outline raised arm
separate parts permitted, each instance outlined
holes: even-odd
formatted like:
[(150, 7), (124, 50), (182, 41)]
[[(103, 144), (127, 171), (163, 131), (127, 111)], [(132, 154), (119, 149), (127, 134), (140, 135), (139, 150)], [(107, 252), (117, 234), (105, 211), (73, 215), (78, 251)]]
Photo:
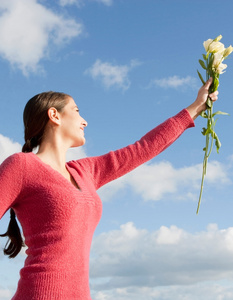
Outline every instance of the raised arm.
[[(140, 165), (151, 159), (170, 146), (187, 128), (195, 126), (193, 121), (201, 112), (207, 108), (205, 103), (207, 99), (209, 86), (211, 85), (212, 79), (210, 79), (199, 91), (196, 100), (188, 107), (173, 117), (167, 120), (146, 134), (139, 140), (133, 144), (121, 149), (114, 151), (112, 151), (102, 156), (87, 158), (71, 163), (79, 165), (86, 172), (88, 172), (94, 182), (96, 189), (100, 188), (103, 185), (129, 172)], [(213, 101), (217, 100), (217, 92), (216, 92), (209, 96)]]
[(174, 117), (170, 118), (149, 132), (133, 144), (118, 150), (110, 152), (102, 156), (85, 158), (77, 161), (69, 162), (78, 168), (83, 168), (83, 171), (88, 172), (94, 182), (96, 189), (100, 188), (103, 185), (129, 172), (135, 168), (156, 156), (174, 142), (184, 131), (186, 129), (195, 125), (188, 111), (184, 109)]

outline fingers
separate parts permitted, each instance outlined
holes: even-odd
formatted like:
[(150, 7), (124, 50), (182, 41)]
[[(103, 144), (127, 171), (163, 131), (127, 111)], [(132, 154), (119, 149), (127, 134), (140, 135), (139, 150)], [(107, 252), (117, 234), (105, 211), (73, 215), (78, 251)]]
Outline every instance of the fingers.
[(218, 95), (219, 93), (220, 92), (216, 91), (215, 92), (210, 94), (209, 96), (210, 98), (213, 102), (217, 100), (218, 99)]
[[(213, 102), (217, 100), (218, 98), (218, 93), (219, 95), (218, 91), (216, 91), (208, 95), (209, 97)], [(205, 83), (204, 88), (208, 90), (209, 90), (210, 87), (213, 81), (213, 79), (211, 76), (208, 81)]]
[(204, 86), (207, 90), (209, 89), (212, 83), (213, 79), (211, 76), (206, 82)]

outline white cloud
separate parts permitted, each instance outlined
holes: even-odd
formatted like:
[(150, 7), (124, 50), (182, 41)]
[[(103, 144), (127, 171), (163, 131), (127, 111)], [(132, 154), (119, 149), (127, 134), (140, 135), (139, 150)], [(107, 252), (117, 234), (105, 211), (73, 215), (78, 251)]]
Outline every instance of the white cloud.
[(203, 284), (198, 284), (186, 286), (179, 286), (151, 287), (144, 287), (122, 288), (111, 289), (103, 291), (93, 292), (93, 299), (100, 300), (110, 300), (114, 299), (119, 300), (140, 300), (144, 299), (149, 300), (185, 300), (183, 299), (192, 300), (233, 300), (233, 291), (232, 282), (228, 281), (230, 282), (225, 283), (221, 283), (210, 282)]
[(75, 5), (79, 7), (82, 7), (80, 6), (84, 5), (84, 1), (82, 0), (60, 0), (59, 2), (61, 6), (71, 5)]
[(83, 158), (87, 156), (84, 148), (82, 147), (78, 147), (76, 148), (70, 148), (67, 153), (66, 160), (68, 161), (73, 160), (77, 160)]
[(22, 146), (18, 143), (13, 141), (7, 137), (4, 136), (0, 134), (0, 163), (9, 156), (13, 154), (21, 151)]
[[(91, 289), (93, 299), (100, 300), (140, 300), (144, 299), (151, 300), (174, 300), (174, 295), (176, 300), (211, 300), (216, 299), (233, 300), (233, 268), (232, 227), (220, 230), (216, 224), (210, 224), (206, 230), (198, 232), (192, 234), (174, 225), (170, 227), (163, 226), (152, 232), (138, 228), (130, 222), (120, 226), (119, 230), (112, 230), (95, 237), (92, 245), (90, 270), (91, 274)], [(0, 300), (9, 299), (16, 287), (16, 278), (14, 288), (8, 290), (9, 282), (12, 278), (12, 274), (16, 274), (22, 266), (22, 257), (18, 257), (11, 263), (7, 258), (5, 264), (1, 263), (5, 268), (1, 268), (3, 281), (0, 286)], [(173, 243), (169, 243), (172, 238)], [(163, 237), (163, 243), (160, 242)]]
[[(4, 160), (9, 156), (15, 153), (20, 152), (21, 152), (22, 146), (22, 145), (18, 143), (11, 140), (11, 139), (0, 134), (0, 164)], [(70, 148), (67, 153), (66, 160), (67, 158), (67, 161), (73, 160), (77, 160), (81, 158), (83, 158), (87, 156), (84, 147), (79, 147), (75, 148)]]
[[(84, 5), (84, 0), (60, 0), (59, 2), (61, 6), (71, 5), (75, 5), (79, 7), (80, 7)], [(107, 6), (111, 6), (113, 4), (113, 0), (93, 0), (91, 1), (101, 3)]]
[(99, 58), (94, 64), (92, 67), (85, 71), (85, 74), (88, 74), (95, 80), (99, 79), (103, 84), (106, 88), (115, 87), (120, 89), (127, 90), (130, 86), (130, 81), (128, 77), (128, 73), (136, 66), (141, 65), (139, 64), (141, 63), (136, 60), (132, 60), (129, 65), (114, 65), (110, 63), (106, 62), (102, 62)]
[[(132, 172), (117, 180), (101, 188), (99, 194), (104, 201), (107, 201), (125, 187), (130, 186), (133, 192), (140, 195), (145, 201), (155, 201), (162, 200), (165, 196), (172, 195), (172, 199), (181, 200), (192, 200), (197, 198), (197, 192), (199, 192), (202, 172), (202, 164), (195, 165), (181, 168), (175, 168), (169, 161), (163, 161), (156, 163), (147, 163), (140, 166)], [(205, 180), (206, 184), (212, 184), (221, 183), (222, 185), (232, 183), (228, 175), (228, 167), (217, 161), (212, 161), (208, 163), (206, 179)]]
[(0, 55), (5, 59), (9, 61), (11, 65), (20, 69), (26, 75), (30, 72), (36, 72), (42, 69), (39, 62), (44, 58), (49, 58), (49, 51), (52, 44), (61, 45), (67, 42), (71, 39), (78, 36), (82, 33), (83, 26), (72, 19), (68, 19), (53, 12), (35, 0), (10, 0), (12, 1), (2, 0), (0, 3)]
[(172, 227), (168, 228), (165, 226), (161, 226), (159, 233), (158, 232), (157, 243), (160, 245), (165, 244), (163, 245), (174, 244), (178, 244), (182, 236), (183, 232), (183, 230), (179, 229), (175, 226), (170, 226)]
[[(195, 193), (200, 187), (200, 182), (202, 171), (202, 164), (195, 165), (181, 168), (174, 168), (170, 162), (163, 161), (155, 164), (144, 164), (128, 175), (127, 181), (134, 191), (142, 196), (144, 200), (161, 200), (166, 195), (171, 194), (174, 199), (183, 199), (192, 197), (192, 193)], [(219, 183), (226, 184), (230, 183), (227, 173), (227, 167), (216, 161), (211, 161), (208, 165), (205, 183), (214, 184)]]
[(11, 291), (7, 289), (0, 289), (0, 299), (3, 300), (9, 300), (12, 295)]
[[(139, 288), (146, 291), (144, 299), (150, 299), (147, 295), (152, 297), (152, 291), (157, 286), (157, 293), (160, 294), (158, 287), (167, 286), (177, 286), (181, 285), (186, 286), (200, 284), (207, 282), (219, 282), (225, 280), (229, 280), (233, 281), (233, 245), (232, 241), (233, 227), (219, 230), (216, 224), (210, 224), (206, 230), (192, 234), (181, 229), (175, 226), (168, 227), (162, 226), (157, 230), (152, 232), (142, 229), (136, 228), (134, 224), (130, 222), (120, 226), (120, 230), (113, 230), (95, 237), (92, 245), (91, 266), (90, 268), (92, 288), (96, 293), (101, 291), (103, 299), (109, 299), (105, 291), (115, 289), (115, 293), (121, 289), (125, 290), (126, 294), (125, 298), (116, 297), (113, 299), (131, 299), (131, 297), (127, 298), (131, 289)], [(231, 288), (231, 296), (233, 291)]]
[(94, 0), (94, 1), (105, 4), (105, 5), (110, 6), (113, 4), (113, 0)]
[(164, 88), (178, 88), (182, 87), (189, 86), (193, 88), (196, 88), (196, 82), (197, 82), (196, 78), (190, 77), (192, 76), (182, 77), (184, 78), (175, 75), (174, 76), (166, 78), (152, 80), (149, 86), (155, 85)]
[(118, 178), (118, 179), (111, 182), (107, 184), (102, 187), (97, 191), (101, 199), (105, 202), (105, 201), (109, 201), (110, 199), (114, 198), (115, 195), (119, 195), (119, 191), (125, 188), (126, 184), (127, 184), (126, 177), (127, 176), (125, 176)]

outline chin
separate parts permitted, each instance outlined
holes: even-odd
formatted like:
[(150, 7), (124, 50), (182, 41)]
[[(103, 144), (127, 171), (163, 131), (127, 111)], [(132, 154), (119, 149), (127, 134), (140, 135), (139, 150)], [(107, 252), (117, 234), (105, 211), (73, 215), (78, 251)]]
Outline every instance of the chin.
[(71, 147), (71, 148), (83, 146), (84, 145), (86, 141), (84, 137), (83, 139), (75, 142)]

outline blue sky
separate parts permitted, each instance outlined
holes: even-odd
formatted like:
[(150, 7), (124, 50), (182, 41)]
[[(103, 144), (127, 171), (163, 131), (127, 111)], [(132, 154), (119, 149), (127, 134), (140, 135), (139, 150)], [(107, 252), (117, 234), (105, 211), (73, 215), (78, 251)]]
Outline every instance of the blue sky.
[[(232, 24), (233, 3), (229, 0), (222, 1), (158, 0), (58, 0), (54, 1), (22, 0), (0, 0), (0, 78), (1, 82), (0, 97), (1, 108), (0, 129), (0, 161), (15, 152), (20, 151), (23, 141), (22, 111), (27, 100), (39, 92), (53, 90), (70, 94), (79, 106), (81, 115), (89, 122), (85, 132), (87, 142), (83, 148), (70, 151), (67, 159), (76, 159), (85, 156), (99, 155), (134, 142), (151, 129), (169, 117), (177, 113), (195, 100), (200, 83), (196, 70), (200, 68), (198, 62), (204, 52), (203, 41), (222, 34), (225, 46), (233, 45)], [(233, 75), (233, 62), (230, 56), (227, 71), (220, 77), (219, 98), (213, 109), (228, 112), (231, 116), (220, 116), (215, 129), (222, 143), (219, 155), (213, 152), (209, 160), (201, 207), (197, 217), (196, 210), (201, 179), (204, 139), (201, 133), (206, 121), (200, 117), (195, 121), (196, 127), (188, 130), (169, 148), (151, 161), (118, 180), (102, 188), (99, 192), (103, 201), (103, 214), (94, 236), (90, 261), (90, 281), (92, 296), (94, 300), (156, 300), (175, 300), (185, 299), (194, 300), (233, 299), (233, 254), (232, 195), (233, 149), (231, 131), (233, 127), (232, 81)], [(19, 270), (22, 266), (26, 255), (22, 252), (16, 259), (10, 261), (0, 253), (0, 300), (10, 299), (16, 288)], [(5, 232), (9, 217), (8, 212), (0, 222), (1, 232)], [(5, 242), (2, 238), (0, 245), (1, 249)]]

